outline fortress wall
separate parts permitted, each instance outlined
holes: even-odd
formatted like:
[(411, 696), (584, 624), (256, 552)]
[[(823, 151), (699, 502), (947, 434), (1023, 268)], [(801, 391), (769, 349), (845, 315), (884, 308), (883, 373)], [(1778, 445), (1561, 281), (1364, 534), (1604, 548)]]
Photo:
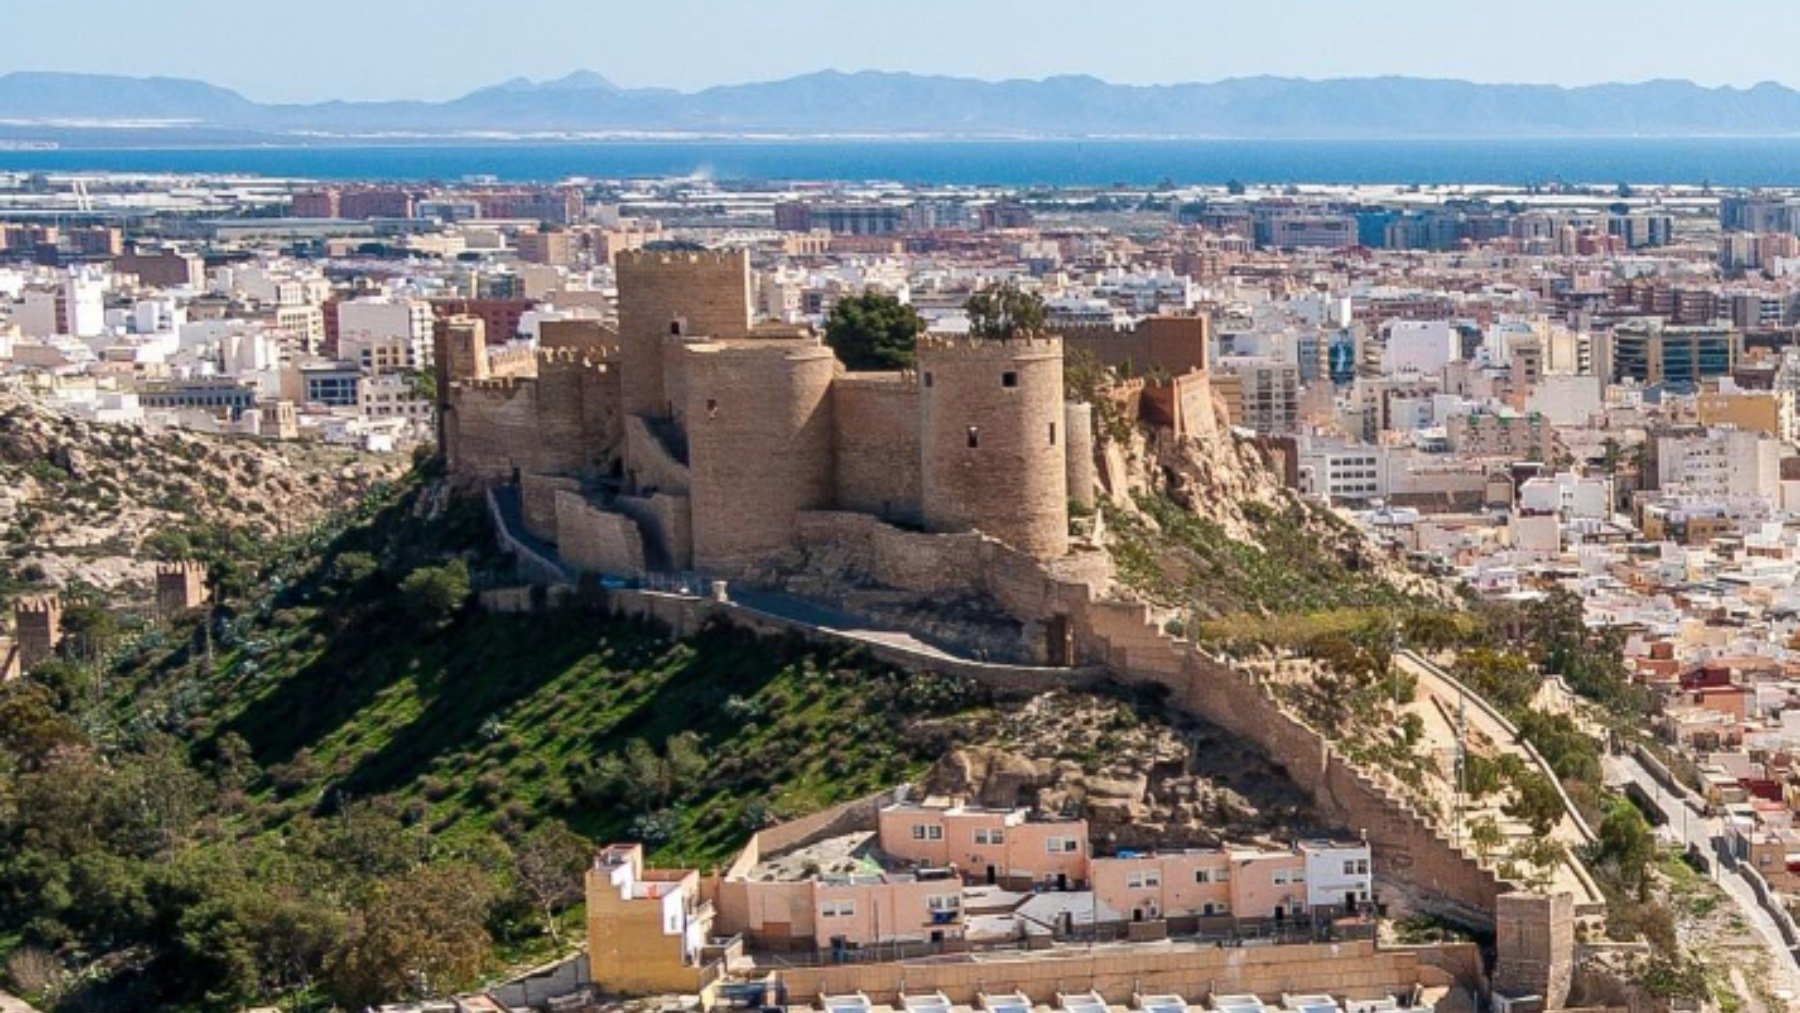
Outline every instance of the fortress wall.
[(1492, 926), (1497, 897), (1511, 888), (1454, 846), (1396, 794), (1363, 776), (1317, 733), (1286, 711), (1254, 677), (1213, 661), (1187, 644), (1162, 635), (1150, 625), (1147, 607), (1101, 601), (1086, 608), (1081, 632), (1095, 638), (1109, 668), (1126, 682), (1161, 684), (1169, 689), (1171, 705), (1198, 715), (1257, 745), (1312, 797), (1321, 817), (1366, 835), (1376, 850), (1383, 883), (1398, 885), (1406, 895), (1398, 899), (1390, 893), (1383, 898), (1478, 926)]
[(689, 570), (693, 564), (691, 503), (687, 495), (660, 491), (648, 496), (619, 496), (614, 503), (615, 509), (636, 521), (645, 541), (646, 562), (660, 564), (660, 569)]
[(897, 589), (929, 596), (970, 590), (982, 568), (982, 538), (974, 533), (943, 535), (920, 533), (893, 527), (868, 514), (836, 511), (806, 511), (797, 515), (795, 528), (798, 545), (830, 551), (855, 577)]
[(579, 350), (596, 362), (612, 359), (619, 354), (620, 341), (618, 332), (597, 319), (587, 318), (540, 321), (539, 326), (539, 347), (543, 349), (564, 349)]
[(511, 482), (515, 472), (531, 468), (533, 451), (539, 444), (536, 382), (529, 379), (469, 382), (451, 389), (450, 412), (446, 422), (450, 471), (461, 482), (487, 484)]
[(749, 258), (746, 249), (723, 251), (622, 251), (614, 262), (619, 295), (619, 337), (623, 369), (622, 406), (627, 414), (667, 415), (670, 401), (664, 390), (663, 338), (678, 328), (682, 333), (718, 338), (739, 337), (749, 332), (751, 317)]
[(621, 453), (624, 439), (621, 406), (620, 374), (616, 368), (603, 365), (591, 365), (581, 371), (580, 391), (582, 402), (581, 436), (594, 459), (609, 464), (616, 462)]
[(1153, 369), (1179, 374), (1208, 368), (1209, 323), (1206, 317), (1159, 316), (1146, 318), (1130, 329), (1118, 329), (1107, 326), (1065, 326), (1057, 329), (1069, 354), (1086, 353), (1103, 365), (1115, 368), (1129, 366), (1132, 372), (1140, 374)]
[(561, 491), (575, 492), (579, 498), (580, 482), (575, 478), (524, 472), (520, 479), (520, 495), (522, 522), (526, 531), (534, 537), (550, 543), (559, 543), (557, 494)]
[(915, 523), (921, 519), (919, 411), (917, 381), (904, 373), (875, 376), (838, 376), (833, 385), (836, 506), (843, 510), (859, 511), (892, 520)]
[(590, 468), (602, 460), (605, 447), (590, 435), (585, 404), (587, 389), (585, 374), (594, 367), (586, 365), (572, 353), (550, 352), (542, 355), (537, 383), (538, 432), (534, 450), (535, 470), (548, 474), (568, 473)]
[(1144, 420), (1169, 429), (1179, 436), (1193, 436), (1217, 432), (1218, 426), (1214, 414), (1213, 396), (1209, 376), (1204, 371), (1179, 375), (1160, 382), (1145, 383), (1142, 388), (1141, 413)]
[(635, 520), (623, 514), (610, 512), (590, 504), (578, 491), (562, 490), (555, 493), (554, 500), (557, 527), (560, 537), (558, 549), (564, 563), (575, 570), (629, 577), (641, 576), (646, 572), (644, 539)]
[(831, 390), (836, 361), (829, 349), (815, 342), (772, 342), (756, 345), (701, 344), (688, 346), (687, 428), (691, 484), (694, 567), (702, 572), (726, 575), (745, 571), (794, 544), (797, 513), (829, 506), (833, 495), (833, 434)]
[(625, 455), (628, 465), (631, 484), (641, 490), (684, 492), (690, 489), (691, 475), (689, 467), (670, 455), (644, 418), (637, 416), (629, 416), (624, 419)]
[(1067, 495), (1072, 502), (1090, 509), (1095, 506), (1098, 477), (1096, 464), (1092, 406), (1081, 402), (1068, 402), (1064, 404), (1065, 428), (1067, 435), (1066, 453)]
[[(1420, 959), (1421, 948), (1379, 949), (1371, 940), (1338, 943), (1226, 948), (1188, 945), (1154, 949), (1111, 947), (1020, 954), (1016, 959), (990, 959), (977, 962), (898, 962), (782, 968), (782, 979), (792, 996), (865, 992), (874, 1003), (899, 1005), (900, 995), (942, 992), (952, 1003), (975, 1004), (982, 993), (1021, 992), (1037, 1005), (1055, 1006), (1059, 994), (1092, 989), (1113, 1005), (1130, 1006), (1134, 995), (1252, 993), (1275, 1002), (1284, 994), (1325, 992), (1355, 998), (1378, 998), (1410, 990), (1414, 985), (1477, 987), (1477, 981), (1459, 981), (1441, 967)], [(1440, 944), (1440, 948), (1475, 950), (1474, 943)]]
[(942, 532), (979, 530), (1039, 559), (1052, 559), (1068, 551), (1068, 531), (1062, 345), (1055, 339), (995, 341), (928, 336), (919, 343), (923, 515), (926, 528)]

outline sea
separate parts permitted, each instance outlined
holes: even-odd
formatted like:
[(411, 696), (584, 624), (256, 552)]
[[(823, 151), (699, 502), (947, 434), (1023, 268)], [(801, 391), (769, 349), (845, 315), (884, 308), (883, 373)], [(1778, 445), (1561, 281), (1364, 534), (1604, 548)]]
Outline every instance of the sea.
[(1425, 140), (1001, 140), (883, 139), (522, 141), (214, 147), (0, 148), (0, 171), (90, 171), (239, 175), (330, 180), (451, 181), (478, 175), (510, 182), (549, 182), (576, 177), (604, 179), (693, 176), (723, 182), (757, 180), (892, 182), (918, 186), (1087, 187), (1244, 183), (1540, 186), (1554, 184), (1708, 184), (1718, 187), (1800, 186), (1800, 137), (1754, 138), (1694, 137), (1686, 138), (1532, 138)]

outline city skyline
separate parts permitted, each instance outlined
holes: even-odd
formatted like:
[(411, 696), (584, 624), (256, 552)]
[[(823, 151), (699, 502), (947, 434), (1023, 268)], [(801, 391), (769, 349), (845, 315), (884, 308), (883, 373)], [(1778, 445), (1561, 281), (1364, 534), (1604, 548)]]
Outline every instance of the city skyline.
[[(895, 71), (995, 80), (1077, 74), (1122, 84), (1170, 84), (1264, 75), (1315, 79), (1390, 76), (1569, 86), (1675, 78), (1710, 86), (1747, 87), (1763, 81), (1797, 84), (1782, 42), (1800, 28), (1800, 9), (1765, 3), (1729, 2), (1730, 12), (1762, 26), (1722, 47), (1689, 44), (1714, 29), (1721, 15), (1661, 0), (1639, 4), (1593, 3), (1574, 8), (1539, 0), (1486, 11), (1408, 0), (1366, 7), (1313, 0), (1282, 0), (1250, 9), (1144, 0), (1113, 6), (1103, 16), (1068, 0), (1032, 4), (1003, 0), (973, 8), (934, 0), (910, 6), (905, 21), (869, 8), (814, 0), (775, 0), (752, 9), (690, 0), (599, 12), (569, 0), (537, 0), (503, 7), (396, 2), (375, 7), (325, 0), (277, 25), (244, 26), (242, 10), (215, 0), (181, 0), (150, 6), (123, 5), (103, 19), (66, 9), (27, 7), (9, 12), (10, 29), (0, 41), (0, 71), (53, 71), (195, 78), (268, 102), (453, 98), (510, 78), (554, 79), (576, 71), (595, 71), (623, 88), (664, 87), (687, 91), (834, 69)], [(317, 52), (319, 60), (269, 59), (278, 32), (282, 52)], [(496, 48), (492, 40), (512, 34), (530, 45)]]

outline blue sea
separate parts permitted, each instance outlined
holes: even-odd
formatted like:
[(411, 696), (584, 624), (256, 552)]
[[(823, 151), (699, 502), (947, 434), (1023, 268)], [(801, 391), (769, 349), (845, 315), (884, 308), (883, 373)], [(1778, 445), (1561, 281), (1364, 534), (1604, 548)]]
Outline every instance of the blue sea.
[(1704, 183), (1728, 187), (1800, 185), (1800, 137), (1433, 140), (632, 140), (556, 143), (515, 142), (235, 147), (152, 147), (0, 151), (0, 171), (95, 171), (253, 174), (273, 177), (425, 181), (486, 174), (508, 181), (553, 181), (574, 176), (614, 178), (700, 175), (718, 180), (889, 181), (918, 185), (1081, 186), (1176, 184), (1281, 183), (1393, 184)]

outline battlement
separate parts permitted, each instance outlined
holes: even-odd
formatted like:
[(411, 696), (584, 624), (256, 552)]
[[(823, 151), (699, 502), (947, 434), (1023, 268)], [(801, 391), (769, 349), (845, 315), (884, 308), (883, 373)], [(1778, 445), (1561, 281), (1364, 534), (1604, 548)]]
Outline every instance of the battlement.
[(536, 362), (536, 350), (528, 346), (507, 346), (488, 351), (490, 369), (496, 372), (503, 372)]
[(535, 382), (536, 377), (526, 377), (510, 376), (460, 381), (455, 385), (458, 390), (473, 395), (504, 396), (509, 398), (519, 390), (531, 385)]
[(920, 336), (917, 347), (921, 354), (929, 354), (933, 357), (950, 357), (984, 361), (1058, 356), (1062, 355), (1062, 339), (1054, 335), (1036, 335), (1005, 340), (998, 340), (965, 335), (933, 333)]
[(16, 599), (14, 605), (15, 615), (60, 615), (62, 608), (59, 595), (44, 595), (42, 596), (27, 596)]
[(604, 372), (614, 361), (605, 349), (578, 347), (558, 347), (536, 349), (537, 359), (540, 365), (592, 367)]
[(731, 266), (744, 256), (744, 250), (732, 248), (695, 250), (639, 249), (623, 250), (616, 254), (615, 265), (623, 267), (693, 265)]
[(183, 577), (196, 574), (203, 580), (208, 570), (203, 563), (191, 560), (158, 563), (155, 567), (155, 575), (159, 578), (167, 577), (172, 578)]

